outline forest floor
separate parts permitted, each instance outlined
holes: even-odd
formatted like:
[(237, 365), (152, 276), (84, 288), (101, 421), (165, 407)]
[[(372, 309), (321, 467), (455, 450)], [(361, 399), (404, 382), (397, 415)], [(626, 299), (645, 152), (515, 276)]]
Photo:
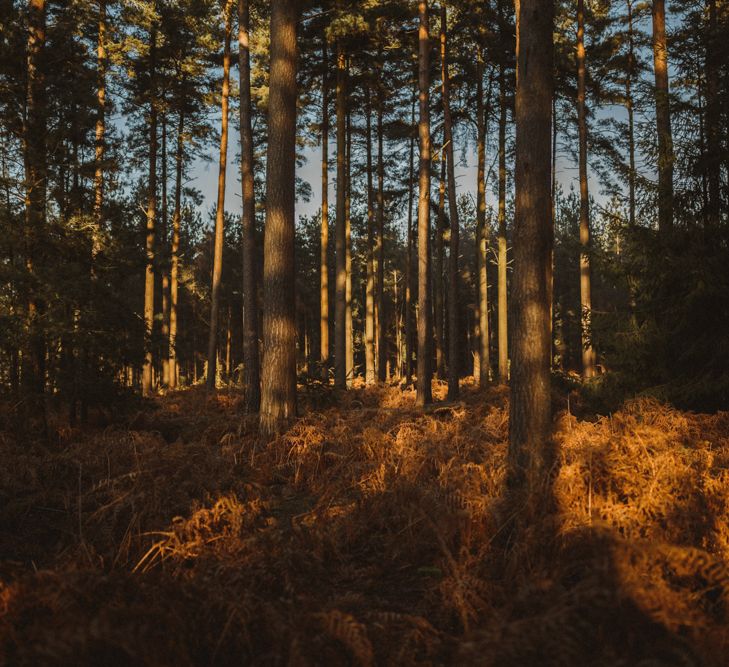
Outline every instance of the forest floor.
[[(480, 665), (729, 665), (729, 413), (691, 415), (646, 399), (630, 401), (612, 416), (571, 415), (564, 398), (556, 398), (555, 463), (540, 506), (526, 524), (503, 490), (508, 429), (508, 390), (497, 387), (481, 391), (466, 385), (461, 402), (416, 410), (414, 392), (397, 387), (359, 388), (340, 396), (322, 387), (302, 388), (302, 416), (285, 436), (266, 446), (255, 441), (255, 418), (243, 416), (240, 394), (226, 390), (211, 398), (197, 388), (150, 401), (141, 411), (102, 428), (61, 429), (53, 446), (18, 444), (10, 434), (0, 435), (0, 663), (12, 665), (375, 665), (439, 664)], [(442, 399), (446, 387), (435, 385), (435, 395)]]

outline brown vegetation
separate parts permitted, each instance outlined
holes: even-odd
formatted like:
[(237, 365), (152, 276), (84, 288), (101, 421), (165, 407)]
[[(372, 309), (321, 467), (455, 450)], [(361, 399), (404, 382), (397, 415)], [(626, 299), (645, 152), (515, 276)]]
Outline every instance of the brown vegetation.
[[(63, 432), (53, 449), (17, 445), (8, 435), (0, 439), (0, 663), (22, 665), (55, 664), (390, 664), (585, 665), (721, 664), (728, 645), (729, 581), (729, 414), (686, 414), (648, 400), (635, 400), (610, 417), (578, 419), (565, 409), (556, 421), (554, 469), (538, 519), (514, 541), (513, 519), (520, 513), (503, 493), (508, 429), (507, 389), (480, 391), (465, 385), (462, 402), (415, 409), (415, 391), (378, 387), (360, 388), (338, 397), (323, 387), (300, 388), (303, 417), (284, 435), (266, 447), (255, 438), (256, 417), (241, 417), (241, 396), (230, 392), (212, 398), (197, 390), (172, 394), (125, 422), (100, 430)], [(442, 399), (446, 384), (435, 384), (434, 396)]]

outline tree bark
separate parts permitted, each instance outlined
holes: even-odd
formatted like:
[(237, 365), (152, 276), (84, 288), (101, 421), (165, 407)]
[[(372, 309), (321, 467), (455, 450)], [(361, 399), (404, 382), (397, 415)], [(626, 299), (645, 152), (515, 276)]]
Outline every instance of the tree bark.
[(488, 314), (488, 274), (487, 270), (488, 232), (486, 228), (486, 196), (485, 163), (487, 127), (487, 111), (488, 105), (484, 105), (483, 92), (483, 83), (484, 67), (483, 54), (480, 52), (478, 61), (477, 102), (477, 209), (477, 224), (476, 235), (478, 295), (478, 320), (477, 324), (478, 336), (478, 383), (481, 388), (487, 386), (490, 380), (489, 322)]
[(336, 265), (335, 304), (335, 386), (344, 389), (347, 383), (347, 375), (346, 310), (346, 286), (347, 282), (346, 265), (346, 189), (347, 185), (346, 166), (346, 58), (341, 40), (337, 44), (336, 114), (337, 166), (335, 241)]
[(154, 323), (155, 297), (155, 235), (157, 196), (157, 124), (156, 53), (157, 27), (153, 25), (150, 32), (150, 125), (149, 130), (150, 136), (149, 159), (148, 198), (146, 216), (146, 259), (145, 282), (144, 311), (145, 333), (145, 358), (142, 376), (142, 394), (149, 397), (153, 391), (153, 373), (154, 359), (152, 341)]
[(440, 165), (437, 218), (435, 228), (435, 249), (432, 274), (435, 341), (435, 353), (436, 375), (439, 380), (447, 380), (445, 346), (445, 325), (444, 266), (445, 201), (446, 193), (446, 172), (445, 139), (439, 155)]
[(707, 165), (706, 169), (708, 173), (708, 214), (707, 218), (710, 226), (716, 228), (720, 222), (721, 206), (721, 164), (720, 109), (719, 98), (720, 56), (719, 35), (717, 21), (717, 0), (708, 0), (708, 29), (706, 37), (706, 113)]
[(455, 175), (455, 165), (453, 143), (452, 121), (450, 107), (450, 82), (448, 66), (447, 19), (445, 3), (441, 3), (441, 61), (442, 95), (444, 118), (445, 147), (447, 159), (448, 183), (448, 196), (451, 228), (450, 245), (449, 278), (449, 353), (448, 376), (448, 400), (457, 400), (459, 396), (460, 358), (460, 346), (459, 325), (460, 321), (459, 272), (459, 219)]
[(371, 106), (368, 101), (367, 107), (366, 120), (367, 199), (367, 239), (365, 313), (365, 364), (366, 384), (374, 384), (377, 376), (375, 362), (375, 244), (372, 160), (372, 145)]
[(629, 223), (632, 228), (635, 224), (636, 202), (636, 177), (635, 144), (634, 100), (632, 88), (635, 71), (634, 38), (633, 15), (633, 0), (627, 0), (628, 24), (628, 60), (626, 82), (626, 107), (628, 115), (628, 146), (629, 168), (628, 180), (629, 192)]
[(673, 170), (674, 158), (670, 111), (667, 44), (665, 28), (665, 0), (653, 0), (652, 11), (656, 117), (656, 124), (658, 139), (658, 218), (659, 230), (663, 232), (670, 230), (673, 224)]
[(95, 163), (94, 186), (94, 235), (92, 245), (92, 272), (93, 270), (94, 260), (100, 250), (100, 237), (103, 227), (104, 185), (105, 126), (106, 94), (106, 71), (107, 65), (106, 42), (106, 0), (99, 0), (98, 5), (97, 71), (97, 115), (95, 131)]
[(177, 132), (177, 145), (175, 159), (175, 198), (172, 222), (171, 257), (170, 274), (170, 317), (169, 340), (169, 388), (174, 390), (177, 386), (178, 376), (178, 358), (177, 351), (178, 317), (179, 269), (179, 256), (181, 211), (182, 179), (184, 152), (184, 112), (180, 110)]
[(589, 201), (587, 163), (587, 129), (586, 106), (586, 57), (584, 43), (584, 0), (577, 0), (577, 45), (576, 50), (577, 72), (577, 100), (579, 159), (580, 215), (580, 277), (582, 362), (584, 378), (592, 378), (595, 373), (595, 355), (591, 340), (591, 316), (592, 312), (591, 297), (590, 236)]
[(218, 336), (218, 323), (224, 240), (225, 198), (227, 161), (229, 94), (231, 51), (232, 23), (232, 0), (226, 0), (225, 9), (225, 27), (221, 108), (222, 113), (216, 217), (215, 226), (211, 303), (208, 349), (208, 362), (206, 384), (208, 391), (214, 391), (216, 384), (216, 375)]
[(326, 36), (324, 36), (322, 50), (322, 118), (321, 135), (322, 157), (322, 176), (321, 187), (322, 193), (320, 247), (320, 362), (323, 382), (328, 383), (330, 363), (329, 346), (329, 279), (328, 256), (329, 234), (329, 199), (328, 195), (329, 183), (328, 172), (329, 116), (328, 53)]
[(268, 116), (269, 138), (267, 152), (267, 198), (264, 252), (263, 297), (264, 297), (262, 387), (260, 422), (261, 434), (267, 437), (280, 433), (296, 414), (296, 321), (294, 285), (295, 195), (296, 119), (297, 88), (296, 84), (298, 1), (294, 0), (272, 0), (271, 29), (271, 55)]
[(543, 478), (547, 443), (551, 427), (549, 302), (547, 281), (553, 236), (550, 201), (551, 116), (553, 85), (553, 4), (532, 0), (516, 0), (517, 36), (516, 139), (514, 254), (514, 272), (512, 286), (512, 366), (509, 443), (509, 483), (511, 487), (535, 489)]
[[(346, 164), (345, 174), (346, 184), (345, 207), (345, 262), (346, 272), (345, 305), (346, 375), (346, 381), (347, 387), (351, 387), (354, 379), (353, 327), (352, 322), (352, 267), (351, 244), (351, 148), (352, 144), (351, 131), (351, 113), (348, 107), (346, 119)], [(349, 76), (349, 65), (347, 65), (347, 79)]]
[(377, 202), (376, 282), (375, 312), (377, 316), (376, 320), (377, 378), (379, 382), (384, 383), (387, 378), (387, 348), (385, 337), (384, 288), (384, 183), (385, 175), (383, 119), (384, 111), (383, 87), (379, 85), (378, 94), (377, 124), (378, 140), (378, 162), (377, 166), (378, 178)]
[(166, 114), (162, 114), (161, 169), (161, 244), (166, 249), (163, 253), (161, 291), (162, 301), (162, 343), (163, 347), (162, 360), (162, 386), (169, 387), (169, 350), (165, 349), (169, 340), (169, 328), (170, 306), (169, 295), (170, 283), (166, 265), (166, 251), (168, 228), (167, 181), (167, 129)]
[(431, 319), (431, 308), (429, 292), (430, 254), (430, 164), (431, 158), (429, 104), (429, 70), (430, 52), (429, 13), (428, 0), (418, 0), (419, 24), (418, 38), (419, 43), (418, 60), (419, 104), (419, 190), (418, 215), (418, 336), (418, 363), (416, 401), (420, 407), (432, 402)]
[(508, 310), (507, 285), (507, 261), (506, 208), (506, 85), (505, 66), (503, 60), (499, 64), (499, 141), (498, 156), (499, 166), (498, 189), (498, 336), (498, 366), (499, 382), (503, 384), (507, 383), (509, 378)]
[[(405, 371), (406, 385), (410, 386), (412, 382), (413, 359), (412, 304), (412, 297), (414, 280), (413, 271), (413, 212), (414, 190), (414, 154), (415, 138), (412, 134), (410, 138), (409, 163), (408, 199), (407, 246), (406, 256), (407, 266), (406, 270), (405, 311)], [(414, 132), (415, 124), (415, 96), (413, 96), (411, 115), (411, 125)]]
[(252, 117), (251, 78), (249, 42), (249, 29), (250, 17), (249, 0), (238, 0), (239, 31), (240, 123), (241, 158), (242, 216), (243, 304), (243, 386), (246, 411), (257, 412), (260, 406), (260, 367), (258, 290), (256, 264), (254, 168), (254, 151), (252, 129)]

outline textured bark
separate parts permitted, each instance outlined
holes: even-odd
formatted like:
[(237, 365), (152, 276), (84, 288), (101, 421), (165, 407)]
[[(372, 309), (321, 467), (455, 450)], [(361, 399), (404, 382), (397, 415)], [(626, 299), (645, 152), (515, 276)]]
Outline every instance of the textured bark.
[[(413, 262), (413, 213), (414, 191), (414, 154), (415, 138), (412, 134), (410, 138), (409, 161), (408, 204), (406, 271), (405, 308), (405, 378), (408, 386), (412, 383), (413, 357), (413, 335), (412, 326), (413, 322), (412, 309), (412, 302), (414, 281)], [(411, 115), (411, 126), (415, 129), (415, 97), (413, 96)]]
[(338, 41), (337, 48), (336, 112), (337, 172), (335, 238), (336, 270), (335, 297), (335, 386), (345, 389), (347, 380), (346, 354), (347, 350), (346, 337), (346, 225), (345, 216), (347, 179), (346, 172), (346, 59), (342, 44)]
[(653, 0), (652, 11), (656, 117), (656, 126), (658, 138), (658, 217), (659, 229), (664, 232), (672, 228), (673, 222), (673, 170), (674, 158), (670, 111), (668, 67), (667, 45), (665, 27), (665, 0)]
[(515, 188), (514, 271), (512, 286), (512, 365), (509, 442), (509, 482), (512, 487), (534, 488), (543, 479), (546, 448), (551, 426), (549, 310), (547, 280), (553, 236), (550, 208), (551, 111), (553, 90), (553, 6), (534, 0), (516, 0), (517, 32), (516, 145)]
[(584, 43), (584, 0), (577, 0), (577, 45), (576, 50), (577, 72), (577, 104), (578, 126), (579, 160), (580, 216), (579, 230), (581, 250), (580, 255), (581, 336), (583, 377), (592, 378), (595, 373), (595, 355), (591, 340), (591, 316), (592, 312), (591, 295), (590, 236), (589, 199), (587, 164), (587, 129), (586, 106), (586, 57)]
[(106, 0), (99, 0), (98, 5), (97, 69), (97, 114), (95, 130), (95, 163), (94, 186), (94, 234), (92, 246), (92, 272), (93, 270), (94, 260), (99, 251), (100, 237), (103, 226), (104, 184), (105, 127), (106, 95), (106, 74), (107, 64), (106, 41)]
[(448, 400), (456, 400), (459, 395), (460, 361), (460, 333), (459, 329), (460, 317), (459, 276), (459, 220), (455, 176), (455, 166), (453, 142), (452, 121), (450, 107), (450, 82), (448, 66), (447, 19), (445, 3), (441, 5), (441, 31), (440, 35), (441, 55), (442, 97), (443, 104), (445, 145), (447, 159), (449, 211), (451, 224), (449, 274), (449, 353), (448, 376)]
[[(345, 335), (346, 357), (346, 382), (348, 387), (352, 386), (354, 374), (353, 328), (352, 321), (352, 267), (351, 244), (351, 148), (352, 144), (351, 123), (351, 113), (347, 108), (346, 129), (346, 148), (345, 173), (346, 185), (345, 208), (345, 262), (346, 274), (345, 297)], [(347, 66), (347, 77), (349, 72)]]
[(322, 123), (321, 127), (322, 169), (321, 191), (322, 195), (320, 245), (320, 362), (323, 382), (328, 383), (329, 379), (330, 358), (329, 349), (329, 278), (328, 257), (329, 235), (329, 199), (328, 195), (329, 183), (329, 159), (328, 155), (329, 133), (329, 89), (327, 40), (324, 36), (322, 51)]
[(626, 91), (625, 104), (628, 115), (628, 148), (629, 170), (628, 176), (629, 198), (629, 223), (631, 227), (635, 225), (636, 201), (636, 178), (635, 145), (634, 101), (633, 92), (633, 78), (636, 73), (634, 47), (633, 6), (633, 0), (627, 0), (628, 34), (628, 60), (626, 78)]
[(222, 88), (221, 101), (221, 131), (216, 216), (214, 238), (214, 250), (211, 303), (208, 350), (208, 360), (206, 384), (208, 391), (214, 391), (216, 383), (217, 349), (218, 345), (218, 324), (223, 255), (226, 175), (227, 164), (229, 93), (231, 54), (232, 20), (232, 0), (227, 0), (225, 7), (225, 27)]
[(250, 412), (257, 412), (260, 406), (260, 367), (258, 290), (256, 264), (254, 174), (254, 151), (252, 129), (251, 75), (249, 45), (249, 0), (239, 0), (238, 5), (239, 30), (240, 122), (242, 209), (243, 311), (243, 386), (246, 410)]
[(507, 382), (509, 378), (508, 308), (507, 287), (507, 260), (506, 212), (506, 84), (505, 67), (503, 61), (499, 65), (499, 133), (498, 160), (499, 164), (498, 189), (498, 336), (498, 368), (499, 382), (503, 384)]
[(385, 174), (383, 118), (384, 109), (383, 88), (379, 86), (379, 94), (377, 115), (378, 157), (377, 170), (378, 174), (377, 207), (376, 266), (376, 295), (375, 302), (376, 324), (377, 374), (378, 382), (385, 382), (387, 378), (387, 348), (385, 337), (384, 288), (384, 184)]
[(269, 138), (267, 151), (266, 218), (264, 241), (263, 298), (264, 305), (263, 336), (262, 392), (260, 415), (260, 429), (263, 436), (271, 436), (281, 432), (296, 415), (296, 321), (294, 285), (295, 195), (296, 108), (297, 96), (296, 78), (297, 58), (296, 30), (299, 12), (297, 0), (273, 0), (271, 4), (271, 55), (268, 120)]
[(477, 379), (479, 386), (484, 387), (490, 382), (489, 320), (488, 315), (488, 275), (487, 268), (488, 234), (486, 227), (486, 195), (485, 162), (487, 127), (487, 105), (484, 105), (483, 79), (484, 69), (483, 55), (479, 54), (478, 66), (477, 99), (477, 204), (476, 212), (477, 218), (476, 240), (477, 248), (477, 273), (478, 287), (477, 324), (478, 346), (477, 350), (478, 368), (478, 374)]
[(150, 33), (150, 111), (149, 134), (150, 138), (149, 157), (148, 196), (146, 216), (146, 259), (144, 305), (145, 339), (145, 358), (142, 376), (142, 394), (147, 397), (153, 393), (153, 367), (154, 363), (152, 343), (154, 320), (155, 298), (155, 235), (157, 196), (157, 124), (156, 55), (156, 26), (153, 26)]
[(184, 111), (179, 114), (177, 133), (177, 144), (175, 158), (175, 197), (172, 221), (171, 256), (170, 273), (170, 317), (169, 340), (169, 389), (176, 389), (179, 372), (177, 356), (179, 274), (179, 255), (181, 211), (182, 178), (184, 151)]
[(419, 86), (419, 176), (418, 227), (418, 358), (416, 401), (420, 407), (432, 402), (431, 319), (431, 308), (429, 292), (430, 254), (430, 165), (431, 157), (429, 103), (429, 66), (430, 56), (429, 9), (427, 0), (418, 0), (419, 24), (418, 78)]
[(375, 251), (373, 185), (372, 162), (372, 144), (371, 107), (368, 103), (366, 118), (366, 149), (367, 171), (367, 245), (366, 268), (365, 309), (365, 379), (367, 384), (373, 384), (376, 380), (375, 353), (375, 272), (374, 259)]
[[(168, 387), (170, 374), (169, 369), (169, 350), (165, 349), (169, 340), (170, 301), (169, 296), (170, 285), (169, 274), (166, 269), (166, 256), (161, 276), (162, 318), (162, 342), (163, 346), (162, 363), (162, 386)], [(167, 128), (166, 115), (162, 115), (161, 147), (161, 231), (160, 235), (163, 248), (166, 248), (168, 236), (167, 173)]]
[(445, 203), (446, 183), (446, 170), (445, 147), (443, 144), (439, 155), (440, 165), (437, 218), (435, 228), (435, 249), (432, 275), (434, 320), (436, 377), (440, 380), (446, 380), (445, 329), (444, 262)]

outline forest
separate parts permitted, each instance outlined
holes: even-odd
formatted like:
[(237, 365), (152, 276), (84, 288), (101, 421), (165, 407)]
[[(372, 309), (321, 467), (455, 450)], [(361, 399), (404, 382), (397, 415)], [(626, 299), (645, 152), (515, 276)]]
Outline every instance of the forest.
[(729, 665), (729, 49), (729, 2), (715, 0), (0, 0), (0, 665), (529, 665), (629, 667)]

